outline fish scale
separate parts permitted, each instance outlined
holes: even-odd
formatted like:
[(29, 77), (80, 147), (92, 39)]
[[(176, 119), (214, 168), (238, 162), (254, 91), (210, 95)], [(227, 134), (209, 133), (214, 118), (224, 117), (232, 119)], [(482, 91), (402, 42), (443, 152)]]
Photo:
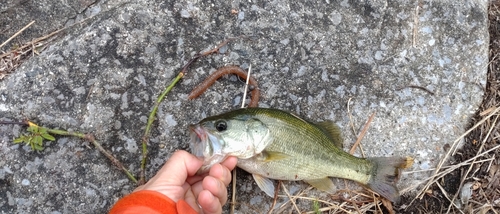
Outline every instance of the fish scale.
[[(291, 156), (300, 158), (278, 160), (258, 164), (252, 159), (243, 160), (239, 161), (238, 166), (246, 171), (258, 173), (264, 175), (264, 172), (273, 172), (266, 175), (270, 178), (284, 180), (292, 180), (315, 179), (329, 176), (344, 178), (366, 183), (370, 176), (372, 168), (372, 164), (365, 159), (357, 158), (342, 151), (338, 148), (326, 137), (322, 131), (310, 123), (291, 114), (278, 111), (277, 117), (270, 117), (271, 113), (265, 110), (269, 109), (248, 109), (254, 110), (254, 117), (264, 122), (270, 130), (276, 130), (275, 136), (272, 143), (266, 149), (266, 151), (277, 151)], [(279, 169), (295, 169), (296, 173), (291, 174), (286, 171)], [(284, 121), (288, 121), (288, 125), (283, 125)], [(338, 168), (334, 163), (343, 166)], [(296, 133), (292, 135), (286, 133)], [(300, 140), (296, 136), (300, 136)]]

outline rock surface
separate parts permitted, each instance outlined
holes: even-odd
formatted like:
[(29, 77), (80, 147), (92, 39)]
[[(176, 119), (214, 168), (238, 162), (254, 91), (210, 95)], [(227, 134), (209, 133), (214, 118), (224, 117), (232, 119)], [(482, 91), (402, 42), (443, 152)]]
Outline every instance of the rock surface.
[[(65, 26), (69, 28), (48, 49), (26, 62), (12, 74), (0, 82), (0, 120), (30, 120), (47, 127), (91, 133), (133, 172), (138, 173), (141, 151), (138, 146), (151, 108), (160, 92), (172, 80), (183, 65), (199, 51), (208, 50), (228, 37), (248, 36), (230, 43), (220, 53), (198, 60), (160, 106), (150, 144), (150, 156), (147, 176), (152, 177), (174, 150), (188, 148), (189, 136), (187, 126), (207, 116), (238, 108), (242, 97), (242, 84), (233, 77), (223, 78), (197, 100), (189, 101), (186, 94), (208, 74), (225, 65), (238, 65), (245, 69), (250, 65), (263, 93), (259, 106), (288, 110), (313, 121), (334, 120), (343, 130), (346, 149), (351, 147), (363, 125), (373, 112), (377, 114), (362, 142), (365, 156), (412, 156), (417, 160), (411, 170), (428, 170), (435, 166), (444, 153), (444, 147), (462, 134), (470, 116), (481, 101), (488, 60), (487, 1), (471, 0), (460, 3), (453, 1), (350, 1), (322, 1), (292, 2), (281, 0), (266, 2), (240, 1), (133, 1), (117, 0), (113, 1), (79, 1), (66, 5), (51, 1), (36, 5), (31, 1), (11, 1), (1, 7), (0, 26), (10, 26), (0, 37), (2, 42), (33, 18), (43, 17), (33, 30), (22, 35), (21, 42)], [(12, 140), (24, 133), (24, 128), (17, 125), (0, 125), (0, 213), (105, 213), (116, 200), (133, 190), (136, 186), (91, 145), (79, 139), (59, 136), (56, 142), (48, 143), (43, 152), (33, 152), (28, 146), (12, 144)], [(272, 202), (255, 184), (248, 174), (240, 173), (238, 177), (238, 213), (266, 212)], [(424, 180), (429, 173), (405, 173), (400, 185), (401, 189), (412, 188)], [(303, 182), (285, 182), (289, 192), (294, 195), (307, 188)], [(327, 198), (325, 194), (308, 189), (305, 196)], [(299, 204), (303, 210), (310, 210), (311, 201), (303, 200)], [(288, 201), (285, 197), (278, 200), (278, 207)], [(293, 209), (289, 203), (284, 209)], [(9, 25), (18, 22), (20, 26)]]

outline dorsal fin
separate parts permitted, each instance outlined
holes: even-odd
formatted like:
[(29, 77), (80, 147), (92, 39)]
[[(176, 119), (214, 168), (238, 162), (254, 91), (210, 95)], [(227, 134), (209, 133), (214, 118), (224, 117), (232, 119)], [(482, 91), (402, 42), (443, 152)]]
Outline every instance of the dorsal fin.
[(314, 124), (321, 129), (321, 131), (325, 134), (331, 139), (335, 146), (336, 146), (341, 149), (343, 149), (343, 140), (340, 129), (333, 121), (328, 120), (320, 122)]

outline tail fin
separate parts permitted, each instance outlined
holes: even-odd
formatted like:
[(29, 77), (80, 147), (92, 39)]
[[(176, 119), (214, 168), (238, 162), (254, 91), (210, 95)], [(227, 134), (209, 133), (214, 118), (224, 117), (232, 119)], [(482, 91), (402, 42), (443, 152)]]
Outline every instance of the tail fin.
[(375, 158), (368, 158), (374, 165), (374, 167), (371, 178), (367, 185), (370, 189), (374, 191), (393, 202), (399, 202), (399, 192), (396, 185), (399, 179), (401, 170), (410, 167), (413, 163), (413, 158), (409, 157), (404, 158), (398, 157), (377, 157)]

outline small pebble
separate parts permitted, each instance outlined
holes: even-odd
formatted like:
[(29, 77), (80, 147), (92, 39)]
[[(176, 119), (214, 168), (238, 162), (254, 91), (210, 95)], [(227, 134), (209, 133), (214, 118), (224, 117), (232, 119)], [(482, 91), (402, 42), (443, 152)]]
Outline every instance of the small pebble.
[(27, 186), (30, 185), (30, 181), (26, 179), (23, 179), (21, 182), (21, 183), (23, 186)]
[(430, 162), (428, 161), (423, 161), (420, 165), (420, 169), (425, 170), (430, 169)]
[(184, 18), (190, 18), (191, 17), (190, 13), (186, 10), (181, 10), (180, 13), (181, 17)]
[(239, 20), (243, 20), (245, 16), (245, 13), (242, 11), (238, 13), (238, 18)]

